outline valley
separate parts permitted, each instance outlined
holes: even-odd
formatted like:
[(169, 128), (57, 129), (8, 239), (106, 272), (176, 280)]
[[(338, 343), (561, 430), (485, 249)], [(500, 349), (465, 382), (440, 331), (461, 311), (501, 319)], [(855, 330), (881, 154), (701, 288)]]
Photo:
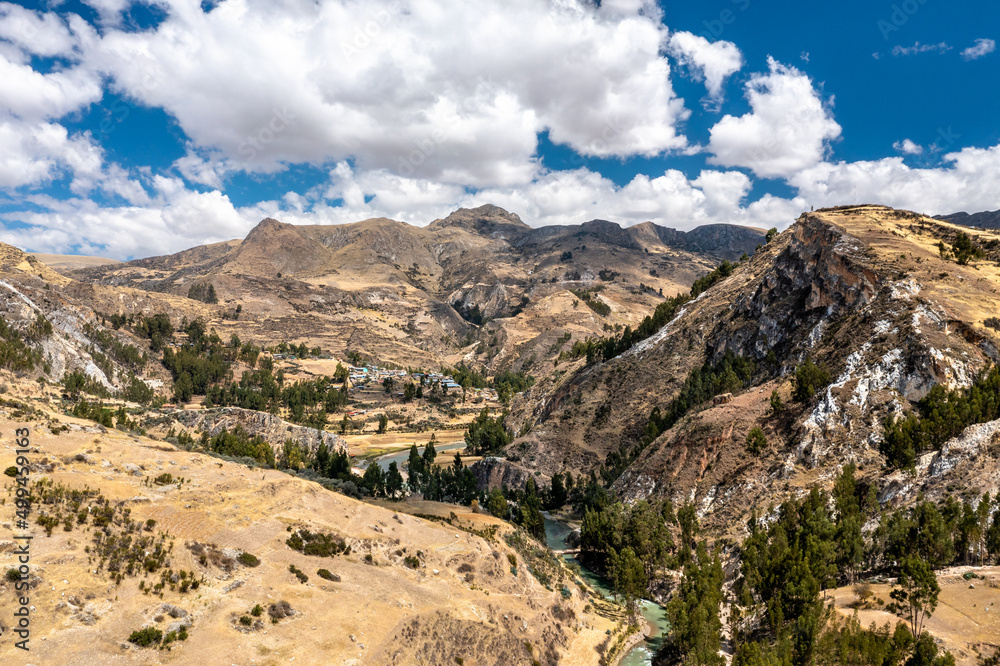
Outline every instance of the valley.
[[(993, 604), (1000, 599), (994, 563), (1000, 554), (1000, 382), (994, 369), (1000, 361), (1000, 234), (883, 206), (863, 205), (806, 212), (783, 233), (718, 225), (683, 233), (649, 223), (625, 228), (605, 221), (535, 229), (494, 205), (459, 212), (420, 228), (384, 219), (334, 226), (298, 226), (265, 219), (243, 239), (122, 263), (45, 261), (0, 244), (0, 432), (7, 489), (0, 524), (13, 533), (21, 477), (33, 498), (32, 641), (44, 661), (69, 660), (75, 643), (93, 641), (96, 664), (114, 655), (139, 663), (186, 662), (194, 652), (215, 661), (335, 663), (615, 663), (627, 654), (638, 663), (834, 663), (822, 655), (933, 652), (928, 663), (990, 664)], [(893, 597), (917, 552), (941, 586), (925, 624), (931, 644), (916, 644)], [(159, 561), (113, 560), (106, 542), (143, 537), (168, 549)], [(570, 521), (566, 558), (555, 557), (544, 543), (551, 515)], [(641, 609), (658, 605), (669, 636), (644, 644)], [(29, 463), (15, 463), (15, 430), (31, 431)], [(161, 633), (153, 650), (131, 639), (142, 628)], [(14, 541), (0, 544), (0, 568), (13, 561)], [(115, 509), (106, 525), (93, 522), (100, 506)], [(957, 626), (982, 609), (976, 632)], [(609, 600), (594, 587), (597, 580), (614, 592)], [(13, 596), (14, 574), (0, 594)]]

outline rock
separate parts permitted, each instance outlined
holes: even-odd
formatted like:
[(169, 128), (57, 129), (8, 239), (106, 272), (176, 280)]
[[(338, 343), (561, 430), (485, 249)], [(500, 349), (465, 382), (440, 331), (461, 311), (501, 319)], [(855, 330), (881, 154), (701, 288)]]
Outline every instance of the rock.
[(237, 580), (222, 589), (223, 593), (228, 593), (238, 588), (243, 585), (244, 580)]
[(187, 617), (188, 615), (187, 611), (178, 607), (174, 606), (170, 604), (163, 604), (161, 608), (163, 613), (168, 615), (173, 618), (180, 618)]
[(168, 625), (165, 633), (175, 632), (179, 632), (183, 628), (192, 626), (192, 622), (189, 618), (185, 618), (185, 619), (172, 623)]

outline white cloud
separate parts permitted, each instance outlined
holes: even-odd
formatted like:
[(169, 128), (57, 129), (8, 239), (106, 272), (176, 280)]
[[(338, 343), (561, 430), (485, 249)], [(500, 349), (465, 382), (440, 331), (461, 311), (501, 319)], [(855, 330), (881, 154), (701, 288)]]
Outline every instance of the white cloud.
[(18, 5), (4, 2), (0, 4), (0, 39), (8, 41), (29, 53), (41, 56), (53, 56), (64, 55), (74, 49), (75, 40), (65, 22), (54, 13), (44, 13), (35, 12)]
[(175, 252), (197, 243), (215, 242), (245, 236), (253, 224), (236, 210), (228, 198), (217, 191), (202, 193), (186, 190), (179, 179), (156, 178), (156, 195), (147, 205), (103, 206), (84, 198), (61, 201), (45, 197), (33, 197), (33, 202), (45, 211), (1, 215), (4, 220), (21, 222), (26, 228), (9, 227), (3, 231), (4, 241), (26, 249), (62, 253), (77, 250), (81, 253), (118, 258), (150, 256)]
[(896, 151), (911, 155), (919, 155), (923, 153), (923, 147), (920, 145), (907, 138), (901, 141), (897, 141), (893, 143), (893, 147)]
[(683, 66), (687, 67), (696, 80), (704, 80), (708, 94), (708, 105), (717, 108), (723, 96), (723, 85), (730, 76), (740, 70), (743, 65), (743, 57), (736, 45), (727, 41), (709, 42), (705, 37), (686, 32), (676, 32), (671, 35), (668, 45), (668, 50)]
[(898, 45), (892, 49), (892, 55), (897, 56), (906, 56), (929, 52), (945, 53), (953, 48), (946, 43), (942, 42), (935, 44), (921, 44), (918, 40), (912, 47), (905, 47)]
[(795, 68), (768, 58), (769, 73), (755, 73), (746, 85), (747, 95), (752, 111), (740, 117), (726, 115), (712, 128), (708, 149), (712, 154), (708, 161), (713, 164), (748, 167), (760, 177), (787, 177), (822, 160), (827, 150), (827, 142), (840, 136), (841, 128), (834, 120), (807, 76)]
[(196, 148), (219, 156), (208, 171), (189, 160), (178, 166), (209, 179), (221, 176), (218, 167), (268, 173), (291, 163), (320, 163), (350, 159), (364, 170), (387, 169), (401, 174), (481, 187), (529, 182), (537, 173), (536, 134), (547, 129), (552, 140), (585, 155), (605, 157), (660, 154), (689, 147), (678, 126), (690, 115), (671, 87), (669, 61), (661, 54), (668, 36), (654, 3), (631, 0), (597, 6), (575, 1), (552, 3), (539, 0), (485, 0), (475, 3), (444, 3), (439, 0), (338, 0), (320, 3), (271, 0), (229, 0), (205, 14), (196, 0), (176, 0), (166, 6), (170, 16), (152, 32), (105, 31), (104, 38), (85, 40), (88, 65), (111, 77), (111, 87), (144, 104), (164, 109), (176, 119)]
[(13, 62), (0, 53), (0, 108), (24, 119), (57, 119), (101, 99), (103, 92), (99, 80), (91, 73), (79, 68), (42, 74), (33, 69), (29, 64)]
[(70, 136), (65, 127), (57, 124), (41, 122), (28, 122), (0, 116), (0, 187), (9, 189), (37, 185), (71, 174), (74, 179), (73, 188), (89, 189), (100, 177), (102, 164), (101, 148), (94, 143), (89, 135), (81, 134)]
[(879, 203), (932, 215), (950, 213), (962, 210), (973, 211), (995, 210), (1000, 208), (1000, 145), (987, 148), (967, 148), (945, 155), (946, 166), (931, 168), (909, 168), (900, 156), (873, 161), (822, 163), (805, 170), (789, 179), (790, 184), (798, 188), (800, 198), (817, 207), (853, 203)]
[(995, 51), (996, 46), (994, 39), (976, 39), (974, 45), (963, 50), (961, 53), (962, 58), (966, 60), (975, 60)]

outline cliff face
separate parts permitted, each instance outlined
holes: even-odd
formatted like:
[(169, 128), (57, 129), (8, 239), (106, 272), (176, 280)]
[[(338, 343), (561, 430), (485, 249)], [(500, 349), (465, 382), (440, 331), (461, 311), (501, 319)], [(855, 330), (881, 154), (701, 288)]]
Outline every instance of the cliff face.
[[(878, 450), (886, 417), (909, 409), (935, 385), (968, 386), (979, 371), (997, 361), (997, 332), (982, 325), (995, 309), (1000, 276), (1000, 241), (989, 232), (975, 239), (988, 254), (977, 266), (962, 266), (939, 255), (937, 241), (955, 234), (952, 226), (903, 211), (870, 206), (809, 213), (724, 280), (690, 303), (662, 330), (617, 358), (585, 368), (579, 360), (563, 382), (514, 406), (514, 426), (531, 431), (511, 444), (509, 454), (524, 466), (550, 475), (558, 471), (590, 472), (612, 452), (634, 453), (653, 407), (666, 408), (693, 369), (722, 360), (728, 352), (754, 362), (752, 381), (727, 404), (697, 404), (634, 459), (613, 487), (628, 500), (664, 495), (678, 502), (694, 499), (708, 524), (720, 529), (739, 524), (753, 505), (762, 509), (805, 486), (808, 479), (832, 477), (837, 466), (855, 460), (868, 476), (884, 474), (884, 459)], [(944, 483), (941, 470), (960, 475), (967, 488), (971, 468), (933, 460), (971, 460), (967, 446), (945, 447), (944, 453), (926, 456), (919, 481), (884, 496), (902, 502), (919, 492), (936, 493)], [(830, 385), (805, 404), (792, 401), (792, 374), (807, 357), (826, 368)], [(763, 428), (769, 445), (760, 458), (746, 454), (746, 435), (754, 426)], [(975, 473), (977, 481), (995, 487), (995, 469)], [(779, 415), (771, 412), (770, 397), (776, 390), (786, 407)], [(881, 480), (885, 489), (893, 482), (891, 474)], [(984, 435), (979, 450), (993, 440)]]
[(215, 436), (224, 429), (232, 431), (239, 426), (251, 436), (260, 436), (270, 444), (276, 453), (280, 452), (286, 440), (291, 439), (305, 447), (313, 455), (321, 444), (325, 444), (331, 453), (337, 451), (346, 453), (348, 448), (345, 440), (336, 434), (307, 427), (291, 424), (272, 414), (232, 407), (226, 407), (213, 410), (181, 411), (176, 414), (177, 420), (197, 431), (207, 432), (211, 436)]

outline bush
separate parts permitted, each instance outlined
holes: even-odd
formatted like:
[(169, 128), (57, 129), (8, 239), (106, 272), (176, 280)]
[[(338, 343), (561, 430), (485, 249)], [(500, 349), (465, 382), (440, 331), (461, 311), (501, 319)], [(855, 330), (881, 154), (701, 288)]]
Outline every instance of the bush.
[(256, 604), (254, 608), (251, 611), (251, 615), (255, 617), (260, 617), (263, 613), (264, 609), (260, 604)]
[(158, 485), (166, 485), (170, 484), (174, 482), (174, 477), (169, 473), (165, 473), (158, 476), (154, 479), (154, 483)]
[(341, 580), (340, 576), (329, 571), (325, 569), (320, 569), (316, 572), (318, 576), (326, 580), (334, 582), (340, 582)]
[(758, 456), (768, 445), (767, 439), (763, 431), (760, 427), (754, 427), (749, 432), (746, 438), (746, 449), (751, 455)]
[(147, 627), (140, 630), (133, 631), (129, 637), (128, 641), (140, 647), (148, 647), (159, 644), (162, 641), (163, 635), (162, 631), (154, 627)]
[(304, 584), (308, 581), (308, 577), (303, 571), (299, 569), (294, 565), (289, 565), (289, 571), (295, 575), (299, 579), (300, 583)]
[(6, 476), (14, 478), (18, 475), (18, 468), (15, 466), (10, 466), (3, 471)]
[(239, 618), (239, 623), (244, 626), (248, 627), (252, 625), (253, 620), (249, 615), (244, 615)]
[(793, 394), (793, 399), (797, 402), (804, 403), (809, 401), (819, 391), (825, 388), (831, 381), (831, 377), (825, 369), (813, 363), (808, 357), (805, 362), (798, 367), (795, 372)]
[(21, 579), (21, 575), (19, 570), (15, 567), (11, 567), (6, 571), (5, 578), (8, 582), (16, 582)]
[(260, 563), (260, 559), (248, 552), (243, 552), (235, 559), (241, 564), (248, 567), (257, 567)]

